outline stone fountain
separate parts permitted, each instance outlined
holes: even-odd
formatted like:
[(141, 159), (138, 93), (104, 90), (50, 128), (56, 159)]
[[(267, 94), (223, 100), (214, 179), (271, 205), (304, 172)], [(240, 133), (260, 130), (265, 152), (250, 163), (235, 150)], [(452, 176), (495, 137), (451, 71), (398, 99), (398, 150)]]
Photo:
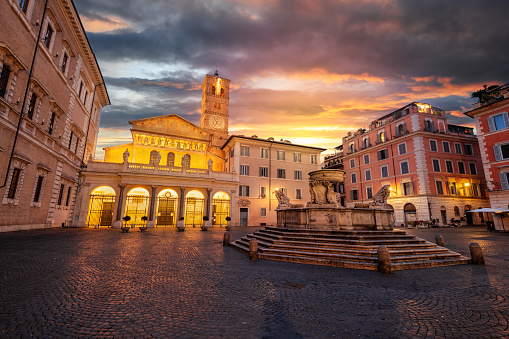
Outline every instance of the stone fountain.
[(274, 192), (278, 200), (277, 217), (277, 227), (300, 228), (322, 230), (351, 230), (355, 229), (370, 230), (391, 230), (393, 225), (393, 212), (386, 203), (386, 199), (389, 194), (389, 186), (384, 186), (375, 194), (370, 202), (356, 204), (354, 208), (348, 208), (340, 205), (339, 193), (334, 192), (332, 182), (344, 182), (345, 171), (334, 169), (323, 169), (309, 173), (309, 185), (311, 200), (305, 205), (293, 205), (289, 198), (279, 191)]

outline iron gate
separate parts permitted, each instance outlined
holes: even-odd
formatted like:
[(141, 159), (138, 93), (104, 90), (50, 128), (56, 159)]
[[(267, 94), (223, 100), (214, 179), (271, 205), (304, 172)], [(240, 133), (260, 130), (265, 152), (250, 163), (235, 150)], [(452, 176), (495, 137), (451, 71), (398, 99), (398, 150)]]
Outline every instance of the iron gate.
[(115, 195), (109, 194), (100, 194), (96, 195), (92, 194), (90, 197), (89, 209), (87, 221), (87, 227), (93, 227), (97, 225), (104, 227), (110, 227), (112, 223), (113, 213), (113, 208), (115, 201)]

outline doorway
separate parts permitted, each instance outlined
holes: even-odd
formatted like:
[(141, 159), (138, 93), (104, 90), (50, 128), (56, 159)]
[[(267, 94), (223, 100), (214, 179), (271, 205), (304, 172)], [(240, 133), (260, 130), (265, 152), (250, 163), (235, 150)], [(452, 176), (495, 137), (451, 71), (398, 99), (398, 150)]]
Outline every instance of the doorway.
[(240, 226), (248, 226), (248, 208), (240, 208)]

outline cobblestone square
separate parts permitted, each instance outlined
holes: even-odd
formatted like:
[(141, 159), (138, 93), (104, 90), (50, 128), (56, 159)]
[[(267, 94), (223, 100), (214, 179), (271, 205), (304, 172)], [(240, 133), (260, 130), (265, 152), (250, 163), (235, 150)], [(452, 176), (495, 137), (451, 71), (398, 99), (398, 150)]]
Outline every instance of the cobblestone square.
[[(446, 247), (468, 256), (468, 244), (478, 242), (484, 250), (486, 266), (464, 265), (438, 268), (402, 271), (387, 276), (376, 272), (263, 260), (249, 261), (247, 255), (222, 246), (223, 229), (218, 228), (203, 232), (193, 228), (178, 233), (174, 228), (155, 228), (141, 233), (137, 229), (125, 234), (115, 229), (50, 229), (0, 234), (0, 263), (2, 292), (0, 296), (0, 337), (5, 338), (339, 338), (371, 337), (376, 338), (472, 338), (509, 336), (508, 269), (509, 235), (489, 232), (481, 228), (413, 229), (407, 231), (430, 241), (439, 233), (444, 237)], [(232, 241), (256, 229), (252, 228), (237, 228), (232, 233)]]

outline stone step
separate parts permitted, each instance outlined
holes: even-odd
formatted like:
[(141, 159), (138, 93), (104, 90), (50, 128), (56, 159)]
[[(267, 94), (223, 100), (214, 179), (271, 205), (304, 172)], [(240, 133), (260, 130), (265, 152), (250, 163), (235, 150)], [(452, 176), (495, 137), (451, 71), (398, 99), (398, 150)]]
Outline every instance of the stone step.
[[(260, 249), (266, 252), (272, 249), (288, 250), (308, 252), (319, 253), (348, 254), (346, 255), (360, 255), (364, 256), (377, 257), (377, 248), (370, 247), (348, 248), (349, 249), (333, 247), (317, 247), (309, 243), (305, 245), (299, 244), (300, 245), (291, 244), (276, 244), (257, 238)], [(425, 255), (434, 255), (448, 253), (448, 249), (431, 244), (430, 245), (434, 247), (428, 248), (418, 248), (402, 249), (390, 250), (391, 257), (394, 256)], [(246, 236), (238, 240), (248, 247), (250, 238), (250, 237)]]
[(274, 231), (296, 233), (303, 233), (324, 234), (353, 235), (374, 234), (372, 233), (383, 235), (390, 234), (403, 235), (407, 233), (404, 231), (380, 230), (320, 230), (301, 228), (288, 228), (280, 227), (268, 226), (263, 229), (268, 230)]
[[(414, 237), (411, 237), (407, 239), (388, 239), (376, 240), (346, 239), (324, 238), (300, 237), (280, 236), (276, 236), (272, 235), (272, 238), (277, 240), (298, 241), (326, 242), (336, 243), (341, 244), (353, 244), (369, 246), (382, 245), (412, 244), (421, 244), (426, 242), (422, 239), (418, 239)], [(253, 233), (259, 235), (261, 234), (268, 237), (271, 237), (271, 235), (264, 233), (258, 232)]]
[(270, 230), (262, 229), (255, 231), (259, 233), (270, 234), (287, 237), (304, 237), (318, 239), (326, 238), (341, 239), (361, 239), (365, 240), (390, 239), (410, 239), (415, 238), (415, 236), (406, 234), (379, 234), (375, 233), (353, 234), (327, 233), (320, 233), (322, 234), (303, 232), (294, 232), (275, 230)]
[(410, 261), (394, 263), (391, 263), (391, 267), (393, 271), (396, 271), (408, 269), (414, 269), (427, 268), (448, 266), (470, 264), (471, 260), (469, 258), (462, 256), (458, 258), (444, 259), (438, 260), (416, 261)]
[[(284, 245), (306, 246), (323, 247), (343, 249), (357, 249), (372, 250), (376, 251), (379, 247), (375, 245), (369, 245), (347, 244), (339, 242), (333, 242), (333, 240), (329, 240), (328, 242), (316, 242), (312, 240), (302, 240), (304, 241), (296, 240), (285, 240), (281, 237), (272, 237), (261, 234), (257, 234), (256, 232), (249, 236), (258, 239), (277, 245), (279, 244)], [(394, 250), (398, 249), (402, 250), (407, 249), (434, 248), (437, 245), (429, 242), (420, 242), (422, 243), (399, 244), (387, 245), (389, 250), (394, 249)]]
[(372, 263), (353, 261), (347, 261), (331, 259), (321, 258), (314, 258), (294, 256), (276, 255), (272, 254), (268, 255), (262, 253), (259, 257), (262, 259), (274, 260), (281, 261), (297, 263), (319, 265), (336, 267), (357, 269), (372, 270), (377, 270), (378, 268), (376, 263)]

